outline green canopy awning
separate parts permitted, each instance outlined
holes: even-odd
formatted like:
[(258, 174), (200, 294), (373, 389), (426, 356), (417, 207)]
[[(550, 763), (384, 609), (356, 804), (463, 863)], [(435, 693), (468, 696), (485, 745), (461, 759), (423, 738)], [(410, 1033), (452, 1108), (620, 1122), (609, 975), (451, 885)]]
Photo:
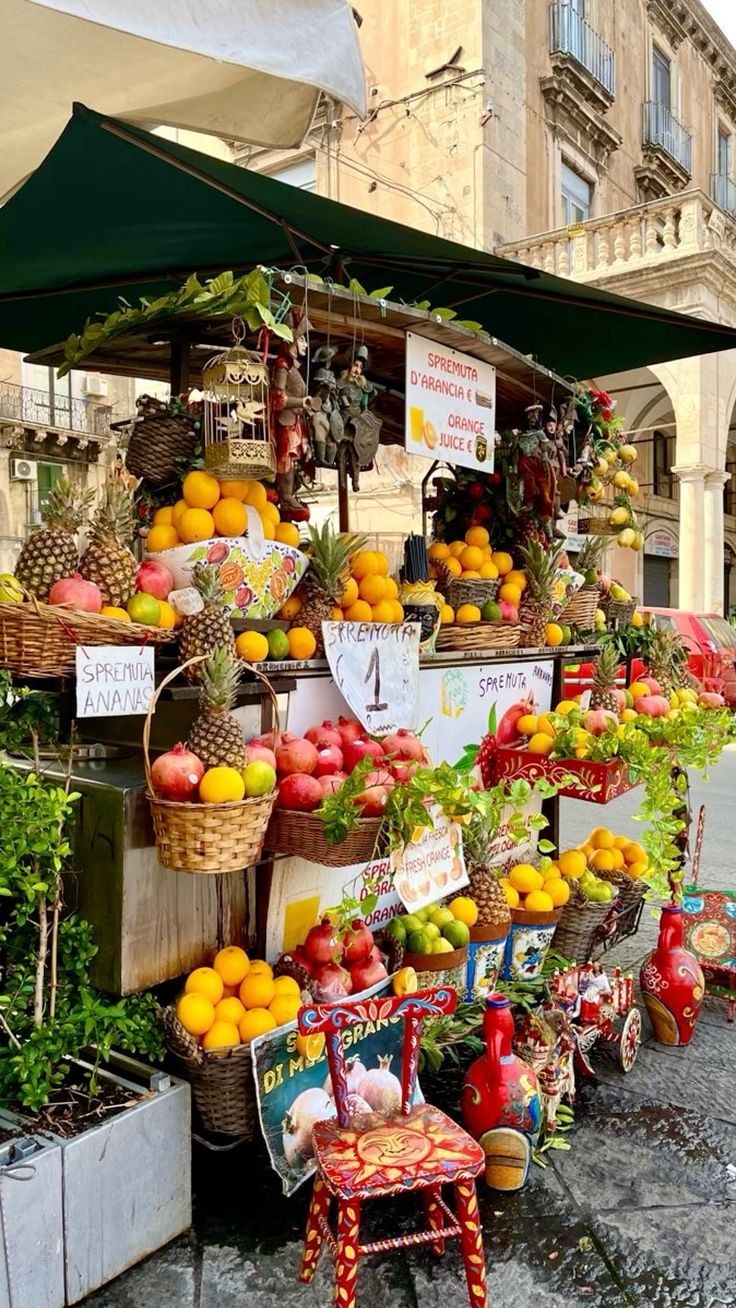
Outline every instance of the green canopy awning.
[(120, 295), (131, 301), (170, 289), (195, 271), (202, 276), (226, 269), (243, 270), (257, 263), (284, 268), (301, 266), (344, 283), (353, 277), (369, 290), (391, 284), (391, 299), (454, 308), (460, 318), (480, 322), (486, 330), (563, 375), (586, 378), (683, 357), (736, 348), (736, 331), (585, 286), (382, 219), (199, 153), (78, 105), (67, 127), (43, 163), (0, 211), (0, 346), (30, 353), (63, 340), (97, 313), (109, 314)]

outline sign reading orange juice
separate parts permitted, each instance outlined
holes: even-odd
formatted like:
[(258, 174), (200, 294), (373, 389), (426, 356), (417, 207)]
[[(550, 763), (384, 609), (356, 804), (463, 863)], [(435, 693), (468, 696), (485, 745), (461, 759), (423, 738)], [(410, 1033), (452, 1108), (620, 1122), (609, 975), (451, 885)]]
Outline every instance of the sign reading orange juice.
[(406, 338), (406, 381), (405, 444), (408, 452), (433, 459), (440, 459), (483, 472), (492, 472), (494, 464), (496, 370), (492, 365), (409, 331)]
[(409, 913), (422, 908), (458, 891), (469, 884), (463, 851), (461, 828), (457, 823), (450, 821), (436, 806), (431, 810), (434, 826), (418, 829), (411, 840), (402, 849), (392, 851), (390, 858), (396, 892)]

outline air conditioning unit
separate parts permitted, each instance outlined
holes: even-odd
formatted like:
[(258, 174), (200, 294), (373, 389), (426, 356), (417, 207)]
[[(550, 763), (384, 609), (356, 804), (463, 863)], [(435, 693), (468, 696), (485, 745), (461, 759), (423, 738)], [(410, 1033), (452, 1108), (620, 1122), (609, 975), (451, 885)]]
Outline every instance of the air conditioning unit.
[(23, 458), (15, 458), (10, 461), (10, 479), (13, 481), (35, 481), (37, 473), (37, 466), (34, 461)]
[(83, 376), (81, 386), (83, 394), (87, 396), (99, 399), (107, 398), (109, 393), (109, 384), (107, 379), (95, 374)]

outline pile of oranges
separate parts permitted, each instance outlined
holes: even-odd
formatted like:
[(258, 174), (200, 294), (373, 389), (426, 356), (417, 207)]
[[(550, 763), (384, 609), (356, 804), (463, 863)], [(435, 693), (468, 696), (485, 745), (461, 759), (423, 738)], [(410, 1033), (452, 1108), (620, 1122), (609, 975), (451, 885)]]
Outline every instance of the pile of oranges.
[(219, 951), (211, 965), (197, 968), (187, 977), (184, 992), (177, 1001), (176, 1010), (180, 1022), (187, 1032), (196, 1038), (205, 1050), (225, 1049), (249, 1043), (253, 1038), (295, 1019), (301, 1005), (299, 985), (292, 977), (273, 977), (271, 967), (264, 960), (251, 960), (242, 948), (230, 944)]
[[(451, 577), (466, 580), (501, 580), (497, 599), (511, 605), (518, 610), (522, 594), (527, 585), (527, 579), (523, 571), (514, 568), (512, 556), (504, 551), (492, 551), (489, 532), (481, 526), (473, 526), (466, 531), (464, 539), (447, 544), (439, 541), (431, 543), (428, 552), (431, 564), (442, 563)], [(461, 605), (456, 612), (447, 603), (441, 611), (441, 620), (443, 624), (480, 622), (482, 613), (474, 604)], [(439, 576), (439, 569), (431, 568), (432, 575)]]
[(361, 622), (401, 623), (404, 618), (404, 611), (399, 599), (399, 590), (396, 581), (389, 575), (390, 567), (387, 555), (379, 550), (358, 550), (350, 559), (350, 577), (346, 582), (344, 591), (333, 613), (334, 619)]
[[(624, 871), (633, 879), (637, 879), (645, 874), (649, 866), (649, 857), (642, 845), (623, 835), (616, 835), (608, 828), (600, 827), (593, 830), (586, 840), (575, 853), (584, 858), (587, 866), (597, 872)], [(559, 856), (561, 865), (564, 856)]]
[(265, 538), (295, 547), (299, 547), (299, 531), (293, 523), (281, 522), (278, 506), (269, 500), (267, 488), (261, 482), (245, 480), (218, 480), (209, 472), (196, 470), (191, 472), (183, 479), (181, 499), (156, 511), (146, 541), (147, 552), (156, 553), (183, 544), (191, 544), (219, 536), (232, 538), (244, 536), (247, 526), (246, 505), (254, 508), (260, 516)]
[(521, 863), (511, 868), (507, 877), (499, 879), (509, 907), (535, 913), (550, 912), (566, 904), (570, 896), (570, 887), (564, 878), (558, 865), (545, 859), (545, 866), (539, 869), (528, 863)]

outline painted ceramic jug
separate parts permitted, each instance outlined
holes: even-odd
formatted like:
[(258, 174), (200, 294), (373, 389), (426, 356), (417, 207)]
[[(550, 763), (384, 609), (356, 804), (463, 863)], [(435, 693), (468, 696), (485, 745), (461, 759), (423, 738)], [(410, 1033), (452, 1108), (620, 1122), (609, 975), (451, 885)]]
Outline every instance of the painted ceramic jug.
[(683, 947), (683, 930), (682, 907), (671, 903), (662, 909), (657, 947), (645, 961), (640, 971), (640, 985), (656, 1039), (661, 1043), (669, 1045), (687, 1045), (692, 1038), (704, 996), (705, 982), (701, 968), (695, 956)]
[(464, 1123), (483, 1148), (487, 1158), (486, 1181), (493, 1189), (511, 1190), (520, 1188), (526, 1179), (530, 1158), (530, 1142), (538, 1133), (541, 1121), (541, 1102), (536, 1074), (531, 1066), (512, 1052), (514, 1023), (508, 998), (495, 995), (487, 998), (484, 1019), (485, 1053), (471, 1064), (465, 1076), (461, 1100)]

